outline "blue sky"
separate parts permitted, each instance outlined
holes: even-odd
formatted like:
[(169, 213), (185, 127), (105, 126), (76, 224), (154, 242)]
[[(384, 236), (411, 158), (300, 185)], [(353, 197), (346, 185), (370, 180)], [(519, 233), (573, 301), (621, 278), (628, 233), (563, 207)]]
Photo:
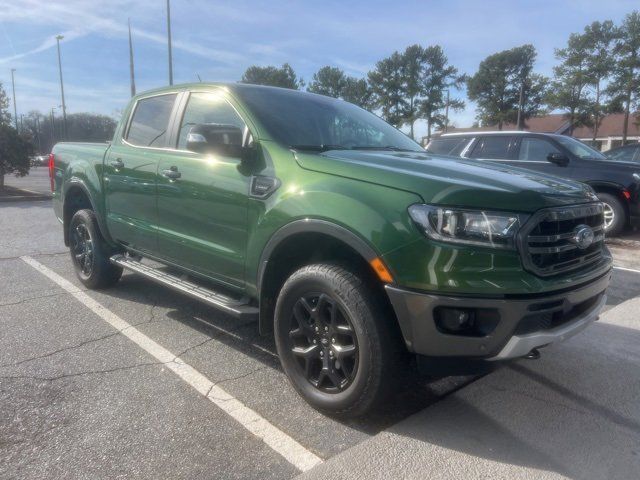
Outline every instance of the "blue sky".
[[(537, 72), (550, 75), (554, 64), (553, 49), (563, 46), (571, 32), (579, 31), (591, 21), (610, 19), (618, 22), (629, 12), (640, 5), (637, 0), (437, 1), (325, 0), (321, 2), (304, 1), (210, 0), (172, 0), (172, 23), (175, 83), (196, 81), (198, 73), (205, 81), (237, 81), (248, 66), (290, 63), (307, 82), (322, 65), (335, 65), (356, 76), (364, 76), (378, 60), (413, 43), (442, 45), (452, 64), (462, 72), (473, 73), (482, 59), (491, 53), (526, 43), (533, 43), (538, 51)], [(111, 1), (69, 0), (0, 0), (0, 79), (7, 93), (11, 93), (10, 68), (16, 68), (16, 94), (19, 114), (35, 109), (46, 111), (60, 104), (55, 35), (63, 33), (62, 50), (67, 112), (89, 111), (117, 115), (129, 98), (127, 18), (132, 20), (138, 91), (165, 85), (167, 81), (165, 0)], [(469, 126), (475, 117), (474, 105), (469, 103), (464, 112), (452, 115), (457, 126)], [(419, 126), (417, 134), (424, 134), (424, 126)]]

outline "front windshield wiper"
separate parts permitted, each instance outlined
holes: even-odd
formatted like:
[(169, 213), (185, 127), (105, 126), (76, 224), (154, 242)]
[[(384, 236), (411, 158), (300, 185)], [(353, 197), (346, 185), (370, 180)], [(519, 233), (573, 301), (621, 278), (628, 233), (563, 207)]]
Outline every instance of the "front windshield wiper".
[(420, 153), (420, 151), (411, 149), (403, 148), (391, 145), (382, 146), (366, 145), (360, 145), (356, 146), (350, 147), (350, 149), (357, 150), (388, 150), (402, 152), (413, 152)]
[(312, 151), (323, 152), (331, 150), (343, 150), (347, 148), (341, 145), (323, 144), (314, 145), (312, 144), (302, 144), (300, 145), (289, 145), (289, 148), (296, 150), (305, 150)]

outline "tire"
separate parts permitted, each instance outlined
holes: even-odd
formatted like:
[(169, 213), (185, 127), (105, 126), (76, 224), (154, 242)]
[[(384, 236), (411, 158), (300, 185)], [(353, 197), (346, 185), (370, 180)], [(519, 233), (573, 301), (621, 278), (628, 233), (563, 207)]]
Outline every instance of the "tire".
[[(605, 204), (605, 232), (607, 236), (616, 236), (621, 233), (625, 226), (627, 221), (625, 209), (620, 200), (613, 195), (608, 193), (597, 193), (599, 200)], [(609, 222), (610, 214), (613, 216), (610, 224)]]
[(87, 208), (76, 212), (69, 223), (69, 244), (71, 258), (78, 278), (88, 289), (98, 289), (110, 287), (118, 281), (122, 274), (122, 268), (112, 264), (109, 260), (112, 250), (104, 240), (98, 227), (95, 213)]
[(357, 275), (341, 266), (328, 264), (312, 264), (295, 271), (284, 283), (276, 303), (274, 327), (276, 346), (283, 369), (297, 392), (313, 407), (325, 413), (338, 416), (360, 416), (375, 410), (392, 391), (396, 378), (394, 374), (401, 352), (398, 331), (387, 314), (388, 310), (378, 302), (370, 290)]

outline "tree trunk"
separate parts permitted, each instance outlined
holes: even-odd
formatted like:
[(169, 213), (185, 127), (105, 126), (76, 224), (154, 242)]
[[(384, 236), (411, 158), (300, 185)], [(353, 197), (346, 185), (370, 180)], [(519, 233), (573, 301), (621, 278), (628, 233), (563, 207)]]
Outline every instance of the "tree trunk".
[(431, 137), (431, 121), (429, 120), (427, 120), (427, 141), (430, 141)]
[(624, 114), (623, 126), (622, 145), (626, 144), (628, 132), (628, 124), (630, 113), (631, 93), (628, 89), (626, 98)]
[(596, 91), (595, 108), (594, 125), (593, 130), (592, 147), (595, 148), (595, 144), (599, 127), (599, 121), (600, 99), (600, 81), (598, 80), (596, 84)]
[(573, 136), (574, 127), (575, 119), (575, 109), (571, 109), (570, 112), (570, 119), (569, 136)]
[(414, 124), (415, 120), (414, 107), (414, 99), (413, 96), (410, 100), (410, 110), (411, 114), (410, 123), (410, 133), (411, 139), (415, 140), (414, 135)]
[(0, 189), (1, 191), (4, 187), (4, 173), (0, 173)]
[(622, 141), (622, 145), (626, 145), (628, 130), (628, 123), (630, 112), (630, 108), (632, 96), (632, 92), (634, 73), (634, 69), (633, 65), (636, 59), (635, 55), (633, 55), (633, 61), (630, 67), (629, 75), (629, 79), (627, 84), (626, 95), (626, 101), (624, 115), (623, 132)]

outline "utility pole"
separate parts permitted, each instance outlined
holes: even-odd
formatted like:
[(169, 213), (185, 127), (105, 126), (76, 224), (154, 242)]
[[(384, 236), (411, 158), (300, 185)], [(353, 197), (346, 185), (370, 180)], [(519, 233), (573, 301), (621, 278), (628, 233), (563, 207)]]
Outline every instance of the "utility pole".
[(50, 116), (50, 120), (51, 140), (51, 147), (49, 150), (51, 151), (56, 142), (55, 139), (55, 130), (54, 111), (55, 107), (51, 108)]
[(448, 128), (449, 116), (450, 93), (450, 92), (451, 91), (447, 90), (446, 101), (445, 112), (445, 116), (444, 133), (447, 133)]
[(15, 89), (15, 85), (14, 74), (16, 70), (17, 69), (13, 68), (11, 70), (12, 86), (13, 96), (14, 116), (15, 127), (17, 131), (18, 129), (18, 124), (17, 109), (16, 102)]
[(135, 82), (134, 67), (134, 62), (133, 51), (131, 31), (130, 19), (128, 19), (128, 25), (129, 47), (129, 53), (130, 73), (130, 77), (131, 97), (135, 96), (136, 92)]
[(173, 76), (172, 53), (172, 49), (171, 28), (170, 5), (170, 0), (167, 0), (166, 4), (167, 6), (167, 26), (168, 48), (168, 56), (169, 78), (169, 85), (173, 85)]
[(67, 128), (66, 107), (64, 94), (63, 79), (61, 63), (60, 40), (64, 38), (61, 34), (56, 36), (57, 44), (57, 51), (58, 57), (59, 71), (61, 94), (62, 105), (63, 121), (63, 137), (62, 135), (63, 140), (67, 140)]

